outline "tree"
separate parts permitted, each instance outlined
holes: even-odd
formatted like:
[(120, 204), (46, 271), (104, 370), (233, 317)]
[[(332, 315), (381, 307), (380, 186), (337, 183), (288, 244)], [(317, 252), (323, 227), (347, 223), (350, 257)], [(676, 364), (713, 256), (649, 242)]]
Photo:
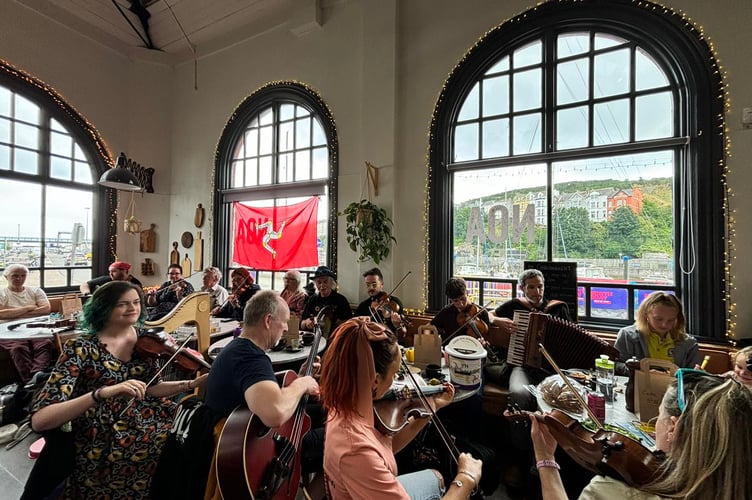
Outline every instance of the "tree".
[(562, 208), (554, 211), (553, 237), (554, 255), (559, 258), (584, 257), (589, 256), (593, 250), (593, 246), (592, 223), (589, 218), (587, 209), (580, 207), (575, 207), (571, 208)]
[(608, 239), (603, 257), (608, 258), (616, 258), (622, 255), (638, 256), (643, 243), (644, 238), (640, 231), (640, 225), (639, 220), (633, 211), (627, 207), (620, 207), (614, 211), (612, 219), (606, 223)]

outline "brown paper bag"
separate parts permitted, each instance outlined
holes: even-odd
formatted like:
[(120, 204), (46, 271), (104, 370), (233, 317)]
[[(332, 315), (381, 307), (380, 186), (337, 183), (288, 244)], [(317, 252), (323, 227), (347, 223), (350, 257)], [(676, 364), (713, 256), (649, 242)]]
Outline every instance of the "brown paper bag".
[(66, 295), (62, 298), (61, 303), (61, 313), (62, 317), (66, 319), (70, 319), (72, 315), (78, 315), (82, 310), (82, 302), (79, 296), (70, 294), (72, 295)]
[(675, 373), (678, 368), (674, 363), (664, 360), (652, 358), (645, 358), (640, 361), (640, 369), (635, 371), (635, 411), (641, 422), (646, 422), (658, 415), (659, 407), (666, 389), (675, 378)]
[(418, 332), (414, 337), (414, 365), (423, 370), (427, 364), (434, 364), (441, 365), (441, 359), (442, 355), (441, 351), (442, 339), (434, 325), (423, 325), (418, 328)]

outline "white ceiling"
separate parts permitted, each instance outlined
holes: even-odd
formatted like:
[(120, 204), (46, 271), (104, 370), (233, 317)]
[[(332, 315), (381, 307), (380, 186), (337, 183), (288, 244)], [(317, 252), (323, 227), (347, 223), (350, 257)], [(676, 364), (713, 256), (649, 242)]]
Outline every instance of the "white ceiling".
[(19, 3), (102, 44), (130, 57), (155, 60), (173, 64), (194, 58), (194, 52), (198, 56), (205, 55), (279, 27), (284, 26), (298, 36), (321, 26), (321, 0), (141, 0), (150, 14), (148, 23), (153, 50), (147, 49), (147, 37), (139, 17), (130, 10), (132, 0), (14, 0)]

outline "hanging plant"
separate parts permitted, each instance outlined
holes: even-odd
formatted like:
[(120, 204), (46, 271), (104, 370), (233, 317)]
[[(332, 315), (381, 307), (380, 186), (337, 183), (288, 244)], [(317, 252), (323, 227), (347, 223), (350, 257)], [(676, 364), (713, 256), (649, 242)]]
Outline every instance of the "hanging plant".
[(358, 262), (364, 262), (371, 259), (376, 265), (389, 256), (391, 243), (397, 243), (392, 234), (393, 222), (388, 216), (386, 211), (365, 199), (358, 202), (351, 202), (339, 215), (344, 215), (346, 224), (346, 236), (350, 249), (359, 253)]

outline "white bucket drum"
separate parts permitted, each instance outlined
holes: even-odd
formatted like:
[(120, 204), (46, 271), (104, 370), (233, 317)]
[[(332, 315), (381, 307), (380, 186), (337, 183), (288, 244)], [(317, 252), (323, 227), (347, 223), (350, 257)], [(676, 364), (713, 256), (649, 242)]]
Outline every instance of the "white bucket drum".
[(483, 372), (483, 361), (487, 356), (487, 352), (480, 342), (475, 338), (465, 335), (454, 337), (445, 348), (448, 358), (450, 373), (450, 380), (457, 388), (467, 390), (475, 390), (479, 388), (481, 384)]

